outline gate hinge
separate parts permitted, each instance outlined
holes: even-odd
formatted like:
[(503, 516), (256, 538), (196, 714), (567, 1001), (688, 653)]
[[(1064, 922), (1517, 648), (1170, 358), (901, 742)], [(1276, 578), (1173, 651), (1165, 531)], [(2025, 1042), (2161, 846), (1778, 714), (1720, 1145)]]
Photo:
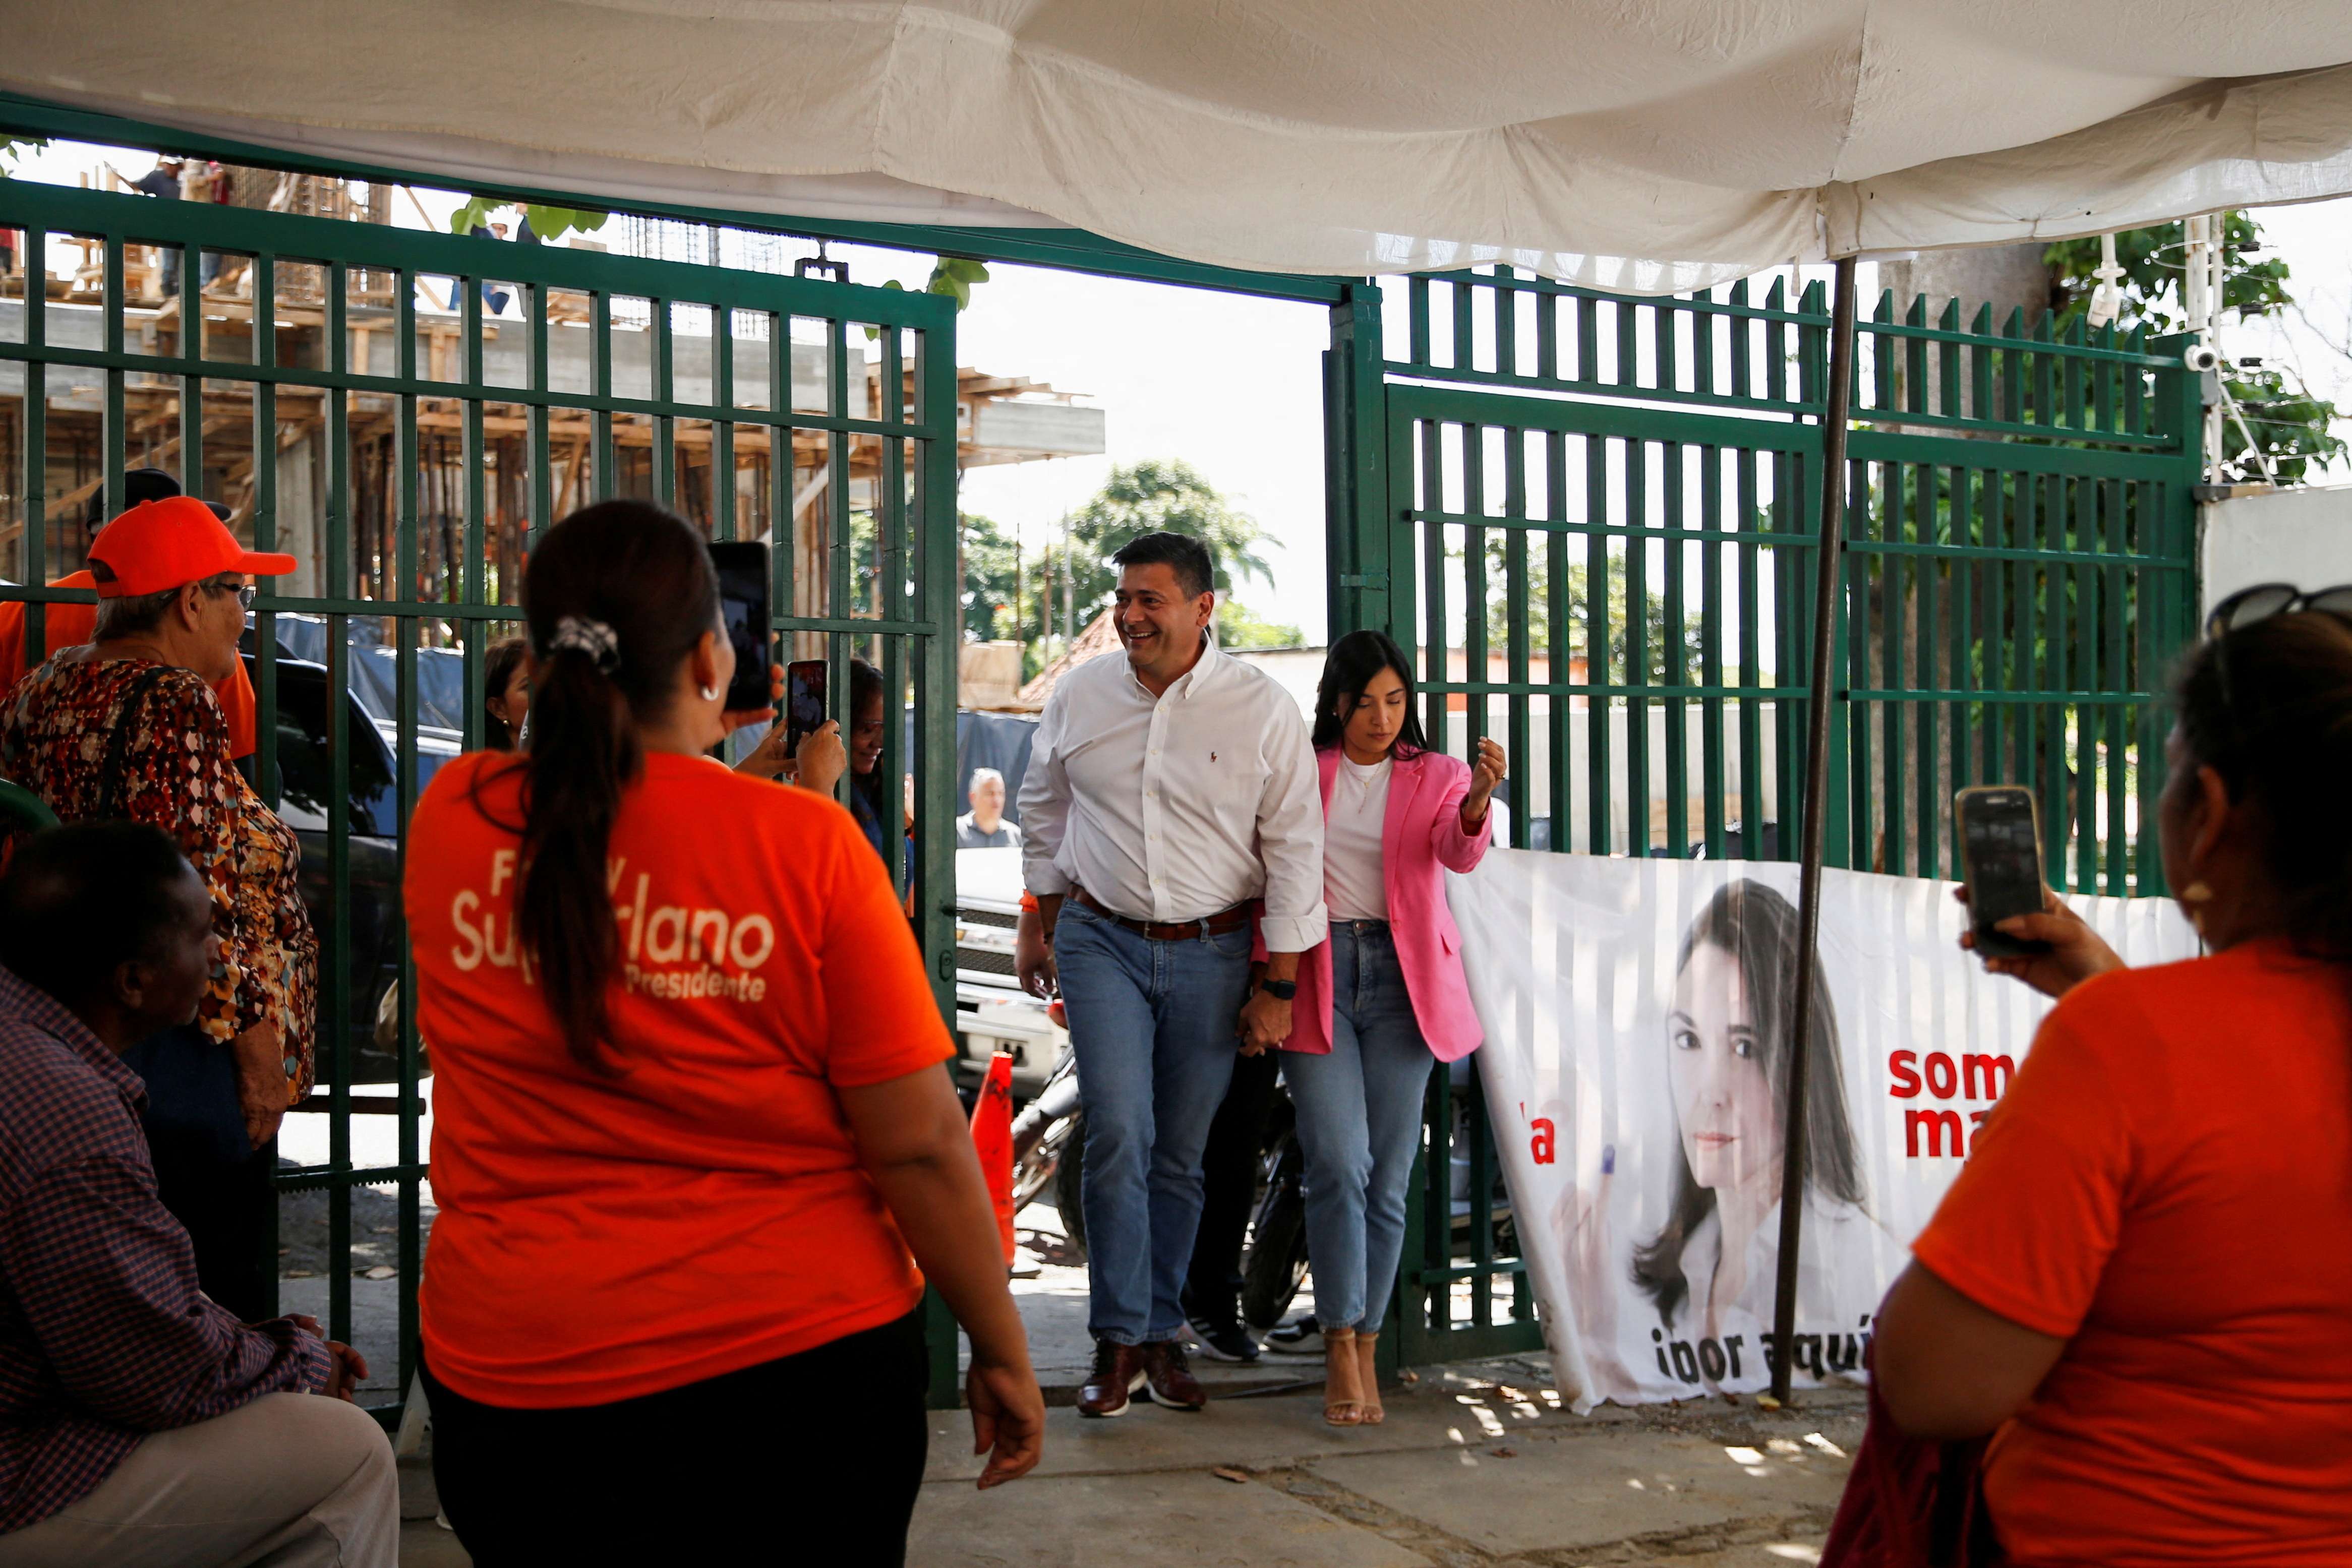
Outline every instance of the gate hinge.
[(1360, 574), (1342, 574), (1339, 579), (1339, 586), (1386, 591), (1390, 585), (1389, 573), (1383, 570)]

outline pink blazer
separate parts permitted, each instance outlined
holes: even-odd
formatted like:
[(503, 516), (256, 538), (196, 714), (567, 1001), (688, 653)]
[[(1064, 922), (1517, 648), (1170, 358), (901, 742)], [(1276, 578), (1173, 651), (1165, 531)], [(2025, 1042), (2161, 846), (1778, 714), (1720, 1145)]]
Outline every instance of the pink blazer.
[[(1473, 779), (1465, 762), (1437, 752), (1396, 758), (1392, 768), (1383, 827), (1382, 868), (1390, 923), (1406, 986), (1423, 1037), (1437, 1060), (1449, 1062), (1471, 1053), (1483, 1040), (1483, 1032), (1470, 998), (1459, 952), (1460, 934), (1446, 902), (1442, 870), (1466, 873), (1477, 865), (1492, 840), (1492, 810), (1475, 835), (1463, 832), (1459, 810)], [(1294, 1008), (1294, 1031), (1282, 1049), (1308, 1053), (1329, 1053), (1332, 1009), (1332, 957), (1328, 939), (1302, 957)], [(1341, 753), (1336, 747), (1318, 753), (1322, 797), (1327, 813)]]

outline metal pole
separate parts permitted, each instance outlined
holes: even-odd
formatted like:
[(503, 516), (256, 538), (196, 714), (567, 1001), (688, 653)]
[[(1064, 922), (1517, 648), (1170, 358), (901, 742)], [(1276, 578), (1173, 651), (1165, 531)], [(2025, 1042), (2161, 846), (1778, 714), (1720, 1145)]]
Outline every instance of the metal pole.
[(1823, 427), (1822, 506), (1818, 547), (1799, 915), (1800, 935), (1787, 1086), (1771, 1392), (1783, 1404), (1790, 1397), (1804, 1182), (1809, 1177), (1804, 1155), (1807, 1051), (1812, 1020), (1820, 919), (1819, 893), (1824, 852), (1838, 590), (1846, 493), (1846, 431), (1853, 361), (1855, 310), (1855, 261), (1849, 256), (1836, 261), (1829, 374)]

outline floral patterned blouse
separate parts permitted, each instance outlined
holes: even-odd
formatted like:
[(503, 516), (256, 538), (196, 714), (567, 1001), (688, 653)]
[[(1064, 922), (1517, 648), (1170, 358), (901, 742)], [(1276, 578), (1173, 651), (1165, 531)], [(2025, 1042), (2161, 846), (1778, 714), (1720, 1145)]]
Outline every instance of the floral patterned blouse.
[(224, 957), (198, 1009), (198, 1026), (223, 1043), (261, 1022), (276, 1022), (287, 1047), (289, 1105), (306, 1096), (313, 1083), (317, 940), (298, 890), (299, 847), (295, 833), (263, 803), (234, 765), (226, 720), (212, 691), (195, 673), (142, 659), (89, 661), (59, 657), (25, 676), (0, 705), (0, 774), (39, 795), (64, 821), (98, 814), (110, 740), (136, 688), (115, 786), (114, 815), (153, 824), (173, 836), (211, 892)]

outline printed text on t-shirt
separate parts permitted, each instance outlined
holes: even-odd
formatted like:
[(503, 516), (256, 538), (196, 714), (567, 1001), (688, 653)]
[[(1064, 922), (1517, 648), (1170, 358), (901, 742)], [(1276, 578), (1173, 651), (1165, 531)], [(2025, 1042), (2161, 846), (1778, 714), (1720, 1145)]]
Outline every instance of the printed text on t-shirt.
[[(756, 913), (735, 917), (723, 909), (654, 903), (648, 871), (630, 876), (625, 856), (608, 859), (607, 883), (620, 932), (623, 981), (628, 989), (667, 999), (721, 998), (755, 1003), (763, 1000), (768, 982), (760, 973), (778, 945), (774, 925), (767, 915)], [(517, 940), (512, 910), (495, 906), (515, 878), (518, 852), (501, 848), (492, 852), (488, 898), (473, 888), (460, 890), (451, 901), (452, 961), (460, 971), (472, 972), (486, 962), (494, 967), (518, 967), (524, 984), (533, 983), (529, 951)]]

